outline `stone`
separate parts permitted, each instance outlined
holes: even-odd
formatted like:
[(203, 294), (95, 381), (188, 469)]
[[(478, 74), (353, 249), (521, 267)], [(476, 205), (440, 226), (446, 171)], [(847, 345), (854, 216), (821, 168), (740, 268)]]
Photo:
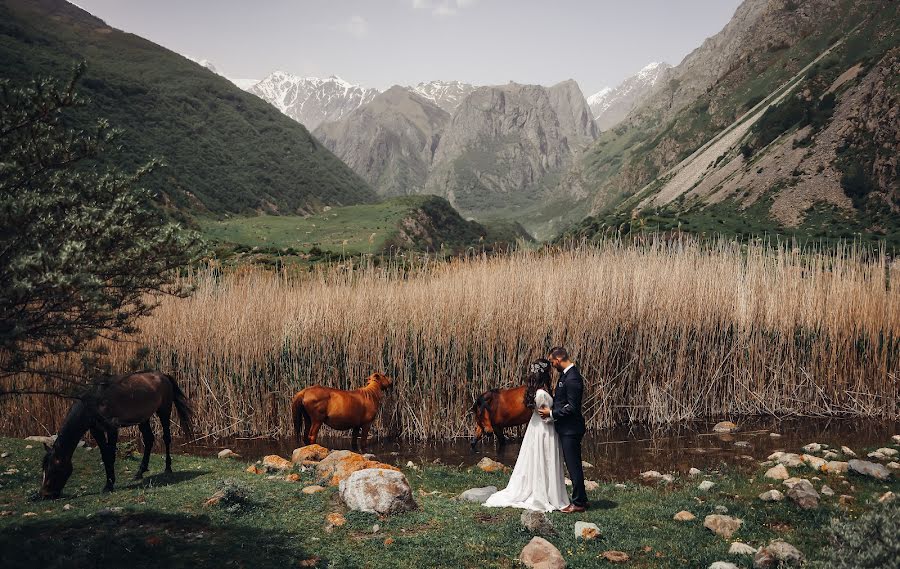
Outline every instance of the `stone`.
[(858, 456), (856, 454), (853, 450), (846, 446), (841, 446), (841, 453), (849, 457), (854, 457)]
[(784, 495), (779, 490), (773, 489), (762, 493), (758, 496), (760, 500), (768, 502), (776, 502), (784, 500)]
[(654, 470), (649, 471), (641, 472), (639, 476), (646, 481), (657, 481), (661, 480), (663, 475), (659, 472)]
[(686, 522), (695, 520), (696, 516), (690, 512), (685, 510), (682, 510), (674, 515), (673, 518), (675, 521)]
[(246, 472), (259, 475), (264, 473), (264, 470), (259, 467), (259, 466), (255, 464), (251, 464), (246, 468)]
[(729, 562), (721, 561), (716, 561), (711, 564), (708, 569), (741, 569), (733, 563)]
[(879, 480), (887, 480), (891, 474), (889, 470), (884, 465), (861, 460), (855, 459), (849, 461), (848, 465), (850, 470), (859, 474), (875, 478)]
[(733, 443), (735, 447), (747, 448), (751, 446), (751, 444), (747, 441), (737, 441)]
[(345, 525), (347, 522), (346, 518), (340, 513), (334, 512), (326, 515), (325, 519), (328, 526), (335, 527), (339, 527)]
[(409, 460), (406, 465), (406, 467), (410, 469), (415, 471), (419, 471), (420, 469), (418, 465), (411, 460)]
[(848, 495), (839, 495), (839, 504), (842, 506), (848, 506), (852, 505), (855, 501), (855, 497)]
[(713, 432), (718, 433), (732, 433), (738, 430), (738, 425), (732, 422), (728, 421), (723, 421), (714, 425)]
[(868, 453), (866, 457), (877, 460), (883, 460), (887, 459), (887, 456), (880, 452), (876, 451), (871, 451), (873, 452)]
[(782, 540), (775, 540), (759, 550), (754, 557), (754, 569), (767, 569), (798, 564), (802, 561), (803, 557), (802, 553), (793, 546)]
[(550, 536), (556, 535), (556, 531), (549, 517), (543, 512), (531, 510), (525, 510), (520, 517), (520, 522), (523, 527), (532, 534)]
[(585, 468), (593, 468), (594, 466), (594, 465), (586, 461), (582, 461), (582, 467)]
[(875, 450), (878, 452), (887, 457), (894, 457), (900, 454), (896, 449), (885, 447)]
[(698, 490), (703, 491), (708, 491), (712, 489), (715, 485), (715, 483), (711, 481), (707, 480), (703, 480), (698, 486)]
[(567, 486), (572, 486), (572, 482), (568, 477), (564, 478), (564, 484)]
[(803, 461), (799, 455), (792, 453), (784, 453), (775, 460), (779, 463), (784, 465), (787, 467), (798, 467), (803, 465)]
[(604, 551), (601, 555), (603, 558), (612, 563), (624, 563), (629, 560), (629, 556), (625, 552), (614, 550), (607, 550), (609, 551)]
[(456, 499), (460, 501), (474, 502), (480, 504), (484, 503), (490, 496), (498, 491), (497, 487), (493, 486), (486, 486), (488, 487), (473, 488), (465, 491), (458, 495)]
[(892, 441), (896, 444), (900, 444), (900, 434), (897, 434), (892, 436)]
[(716, 534), (726, 539), (730, 538), (738, 528), (742, 525), (743, 520), (724, 515), (714, 514), (710, 514), (705, 517), (704, 522), (704, 527)]
[(491, 473), (494, 472), (503, 471), (507, 469), (507, 467), (501, 463), (491, 459), (488, 457), (484, 457), (475, 465), (482, 471)]
[(827, 462), (822, 458), (807, 454), (803, 454), (800, 459), (808, 466), (812, 469), (817, 471), (821, 471)]
[(317, 473), (321, 480), (329, 485), (336, 486), (355, 472), (366, 469), (385, 469), (399, 472), (399, 469), (393, 466), (374, 461), (367, 460), (360, 454), (345, 450), (330, 452), (316, 467)]
[(834, 496), (835, 492), (827, 485), (823, 485), (820, 490), (820, 494), (831, 497), (832, 496)]
[(772, 438), (780, 438), (782, 435), (776, 432), (772, 432), (768, 435)]
[(818, 507), (818, 503), (819, 495), (808, 480), (801, 480), (789, 488), (786, 494), (790, 498), (803, 509), (813, 509)]
[(234, 452), (230, 449), (227, 448), (220, 451), (217, 456), (221, 459), (234, 458), (240, 458), (240, 455)]
[(767, 460), (771, 461), (775, 461), (777, 460), (785, 454), (783, 451), (778, 451), (771, 453), (767, 458)]
[(623, 490), (627, 488), (627, 485), (622, 483), (618, 483), (614, 485), (615, 488), (619, 490)]
[(594, 540), (600, 536), (600, 529), (596, 524), (582, 521), (576, 521), (575, 526), (575, 537), (586, 540)]
[(728, 508), (723, 505), (716, 505), (714, 508), (714, 513), (723, 515), (728, 513)]
[(3, 452), (1, 453), (0, 454), (0, 458), (6, 458), (10, 455), (9, 454), (8, 452)]
[(824, 459), (829, 461), (837, 459), (840, 455), (838, 453), (831, 451), (827, 451), (823, 456)]
[(64, 511), (68, 511), (72, 510), (73, 506), (72, 508), (71, 504), (66, 504), (62, 507)]
[(293, 468), (293, 464), (288, 460), (276, 455), (267, 455), (262, 460), (262, 465), (266, 470), (273, 471), (285, 471)]
[(284, 477), (284, 480), (288, 482), (294, 483), (299, 482), (300, 478), (299, 474), (295, 473), (290, 473)]
[(522, 550), (519, 557), (519, 561), (527, 568), (540, 569), (565, 569), (566, 563), (560, 552), (552, 543), (541, 537), (535, 536)]
[(601, 485), (597, 482), (592, 480), (586, 480), (585, 483), (585, 489), (587, 492), (591, 492), (599, 490), (600, 486)]
[(23, 439), (27, 441), (40, 443), (48, 446), (52, 446), (56, 439), (56, 435), (48, 436), (44, 436), (32, 435), (34, 436), (29, 436)]
[(689, 476), (694, 477), (698, 476), (702, 474), (702, 471), (696, 468), (692, 467), (688, 472)]
[(733, 542), (730, 547), (728, 553), (732, 555), (754, 555), (757, 553), (758, 549), (746, 544), (739, 542)]
[(318, 462), (324, 459), (330, 454), (330, 450), (318, 444), (312, 444), (294, 449), (291, 456), (291, 462), (295, 464), (308, 464), (308, 462)]
[(670, 484), (674, 482), (674, 476), (670, 474), (663, 474), (661, 478), (662, 481)]
[(839, 461), (828, 461), (822, 470), (825, 472), (832, 473), (841, 474), (847, 472), (849, 468), (849, 464), (847, 462)]
[(765, 478), (777, 480), (785, 480), (789, 478), (789, 474), (786, 468), (783, 464), (779, 464), (766, 471), (764, 475)]
[(314, 494), (325, 490), (324, 486), (316, 485), (309, 485), (302, 488), (301, 492), (308, 495)]
[(892, 461), (887, 464), (887, 468), (894, 470), (900, 470), (900, 462)]
[(396, 470), (377, 468), (368, 468), (354, 472), (339, 483), (340, 496), (342, 500), (351, 510), (375, 513), (383, 515), (392, 514), (416, 509), (417, 505), (413, 498), (412, 491), (404, 474)]
[(802, 447), (804, 451), (808, 453), (819, 452), (822, 450), (822, 445), (818, 443), (810, 443)]
[(878, 498), (878, 502), (881, 503), (888, 502), (893, 500), (897, 498), (896, 497), (895, 493), (891, 491), (887, 491)]
[(782, 484), (788, 488), (792, 487), (803, 479), (796, 477), (792, 477), (783, 481)]

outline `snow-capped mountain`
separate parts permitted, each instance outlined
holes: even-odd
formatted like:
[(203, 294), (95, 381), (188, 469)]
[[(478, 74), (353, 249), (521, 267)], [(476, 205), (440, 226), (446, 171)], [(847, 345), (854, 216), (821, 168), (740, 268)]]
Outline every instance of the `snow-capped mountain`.
[(338, 120), (357, 108), (369, 102), (380, 92), (376, 89), (368, 88), (352, 84), (336, 76), (326, 78), (302, 77), (280, 71), (276, 71), (250, 88), (249, 92), (253, 93), (270, 103), (290, 117), (305, 125), (310, 130), (314, 130), (320, 123)]
[(477, 88), (473, 85), (457, 81), (430, 81), (421, 83), (408, 89), (421, 96), (432, 101), (440, 108), (450, 113), (454, 112), (462, 100), (469, 94)]
[(587, 98), (597, 126), (601, 130), (608, 130), (624, 119), (632, 109), (648, 95), (672, 65), (661, 62), (655, 62), (647, 65), (637, 73), (627, 78), (615, 88), (606, 87)]
[(228, 77), (218, 71), (218, 70), (212, 62), (206, 59), (199, 59), (185, 54), (181, 54), (186, 58), (219, 75), (227, 79), (240, 88), (246, 91), (259, 81), (255, 79), (239, 79)]

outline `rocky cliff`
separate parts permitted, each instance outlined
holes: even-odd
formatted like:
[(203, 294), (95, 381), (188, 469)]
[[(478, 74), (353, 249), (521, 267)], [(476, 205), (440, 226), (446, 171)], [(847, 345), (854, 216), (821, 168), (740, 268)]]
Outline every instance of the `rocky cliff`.
[(667, 63), (655, 62), (647, 65), (637, 73), (627, 78), (614, 88), (607, 87), (591, 96), (587, 99), (598, 130), (607, 130), (615, 126), (627, 117), (629, 113), (643, 102), (666, 75), (671, 66)]

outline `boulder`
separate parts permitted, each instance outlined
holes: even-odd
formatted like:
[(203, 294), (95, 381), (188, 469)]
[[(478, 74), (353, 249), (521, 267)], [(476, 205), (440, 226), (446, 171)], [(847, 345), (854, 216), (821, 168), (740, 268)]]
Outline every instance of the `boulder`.
[(779, 463), (789, 467), (800, 467), (803, 463), (801, 456), (794, 453), (784, 453), (775, 460)]
[(522, 550), (519, 557), (520, 562), (527, 568), (540, 569), (565, 569), (566, 563), (560, 552), (552, 543), (541, 537), (535, 536)]
[(277, 455), (267, 455), (262, 460), (262, 466), (268, 471), (276, 471), (280, 472), (289, 470), (294, 466), (291, 462)]
[(495, 472), (502, 471), (507, 469), (507, 467), (501, 463), (491, 459), (488, 457), (484, 457), (477, 463), (476, 467), (485, 472)]
[(713, 432), (718, 433), (732, 433), (738, 430), (738, 425), (732, 422), (728, 421), (723, 421), (714, 425)]
[(777, 460), (785, 454), (785, 452), (781, 451), (777, 451), (772, 453), (767, 457), (767, 460), (771, 461), (775, 461)]
[(712, 489), (715, 485), (715, 483), (711, 481), (707, 480), (703, 480), (698, 486), (698, 490), (703, 491), (708, 491)]
[(826, 461), (822, 458), (807, 454), (803, 454), (800, 459), (808, 466), (812, 469), (817, 471), (821, 471), (826, 464)]
[(592, 492), (598, 490), (600, 487), (599, 483), (595, 481), (591, 480), (586, 480), (585, 483), (585, 490), (588, 492)]
[(704, 527), (725, 539), (729, 539), (733, 534), (743, 523), (741, 519), (735, 518), (726, 515), (712, 514), (706, 516), (704, 520)]
[(600, 529), (596, 524), (582, 521), (576, 521), (575, 526), (575, 537), (587, 540), (594, 540), (600, 536)]
[(810, 481), (803, 479), (792, 485), (787, 492), (787, 496), (804, 509), (813, 509), (818, 507), (819, 494), (815, 490)]
[(784, 464), (779, 464), (766, 471), (764, 475), (765, 478), (777, 480), (785, 480), (789, 478), (789, 474)]
[(533, 534), (538, 535), (552, 536), (557, 534), (553, 526), (552, 522), (545, 512), (530, 510), (525, 510), (520, 517), (520, 522), (523, 528)]
[(829, 473), (836, 473), (838, 474), (847, 472), (849, 467), (849, 463), (842, 461), (828, 461), (822, 470)]
[(488, 487), (473, 488), (463, 492), (457, 496), (457, 500), (472, 502), (480, 504), (484, 503), (490, 496), (498, 491), (497, 487), (493, 486), (486, 486)]
[(681, 510), (673, 516), (674, 521), (686, 522), (695, 520), (696, 516), (690, 512), (685, 510)]
[(883, 460), (887, 459), (887, 456), (878, 451), (873, 451), (867, 454), (868, 459), (869, 458), (877, 460)]
[(810, 443), (802, 447), (803, 450), (808, 453), (820, 452), (822, 449), (822, 445), (818, 443)]
[(609, 551), (604, 551), (601, 555), (603, 558), (612, 563), (624, 563), (629, 560), (629, 556), (625, 552), (614, 550), (607, 550)]
[(894, 457), (900, 454), (896, 449), (885, 447), (883, 447), (876, 450), (876, 451), (887, 457)]
[(728, 553), (732, 555), (754, 555), (757, 553), (758, 549), (746, 544), (739, 542), (733, 542), (730, 547)]
[(694, 477), (698, 476), (702, 474), (702, 471), (696, 468), (692, 467), (693, 468), (690, 468), (688, 472), (689, 476)]
[(840, 457), (841, 456), (837, 453), (832, 451), (829, 451), (823, 454), (824, 459), (829, 461), (834, 460)]
[(729, 562), (721, 561), (716, 561), (711, 564), (708, 569), (741, 569), (733, 563)]
[(330, 452), (329, 449), (317, 444), (311, 444), (295, 449), (292, 453), (291, 458), (291, 462), (295, 464), (307, 464), (310, 462), (317, 462), (322, 460), (328, 456)]
[(846, 446), (841, 446), (841, 453), (846, 456), (851, 457), (856, 457), (856, 453), (853, 450)]
[(792, 477), (783, 481), (782, 483), (785, 487), (790, 488), (797, 484), (798, 483), (802, 480), (805, 480), (798, 477)]
[(230, 449), (227, 448), (220, 451), (217, 455), (219, 459), (235, 458), (240, 458), (240, 455), (234, 452)]
[(775, 540), (759, 550), (754, 557), (754, 568), (759, 569), (767, 569), (784, 566), (797, 565), (802, 561), (803, 557), (800, 551), (788, 543), (781, 540)]
[(366, 469), (381, 469), (400, 472), (396, 467), (367, 459), (360, 454), (345, 450), (332, 452), (316, 466), (318, 476), (327, 484), (335, 486), (355, 472)]
[(661, 480), (663, 475), (659, 472), (654, 470), (648, 470), (650, 471), (641, 472), (639, 476), (642, 479), (646, 481), (657, 481)]
[(341, 499), (351, 510), (375, 513), (383, 515), (397, 513), (416, 509), (417, 505), (413, 498), (412, 491), (406, 478), (402, 473), (396, 470), (377, 468), (367, 468), (351, 473), (348, 478), (340, 481), (339, 486)]
[(831, 497), (835, 494), (833, 490), (827, 485), (823, 485), (820, 490), (820, 494)]
[(850, 470), (859, 474), (875, 478), (879, 480), (887, 480), (891, 474), (889, 470), (883, 465), (866, 461), (854, 459), (849, 461), (848, 465)]
[(760, 500), (768, 502), (776, 502), (784, 500), (784, 495), (778, 490), (773, 489), (762, 493), (758, 496)]
[(887, 468), (894, 470), (900, 470), (900, 462), (892, 461), (887, 464)]

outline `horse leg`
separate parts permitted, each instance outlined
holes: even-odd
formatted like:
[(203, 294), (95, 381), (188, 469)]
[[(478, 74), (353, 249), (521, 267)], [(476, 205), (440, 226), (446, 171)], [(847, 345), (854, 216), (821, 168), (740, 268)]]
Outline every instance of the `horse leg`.
[(101, 447), (101, 454), (105, 468), (107, 481), (103, 492), (109, 492), (113, 491), (115, 482), (115, 468), (116, 448), (118, 436), (118, 429), (114, 428), (109, 428), (102, 432), (99, 428), (92, 428), (92, 433), (95, 439), (98, 439), (98, 435), (107, 443)]
[(359, 451), (358, 440), (360, 433), (360, 428), (355, 426), (352, 430), (351, 450), (355, 451)]
[(494, 429), (497, 436), (497, 444), (498, 448), (502, 448), (506, 443), (506, 438), (502, 427), (499, 429)]
[(157, 413), (161, 423), (166, 456), (165, 459), (165, 473), (172, 473), (170, 448), (171, 446), (171, 408), (167, 409), (160, 409)]
[(361, 447), (364, 454), (368, 449), (368, 440), (370, 425), (366, 423), (361, 429)]
[(309, 435), (308, 444), (315, 444), (317, 439), (318, 433), (323, 423), (322, 422), (313, 420), (310, 428)]
[(142, 478), (144, 473), (148, 471), (150, 456), (155, 438), (149, 419), (139, 424), (139, 429), (142, 436), (143, 446), (144, 448), (142, 460), (139, 468), (134, 478), (139, 481)]

